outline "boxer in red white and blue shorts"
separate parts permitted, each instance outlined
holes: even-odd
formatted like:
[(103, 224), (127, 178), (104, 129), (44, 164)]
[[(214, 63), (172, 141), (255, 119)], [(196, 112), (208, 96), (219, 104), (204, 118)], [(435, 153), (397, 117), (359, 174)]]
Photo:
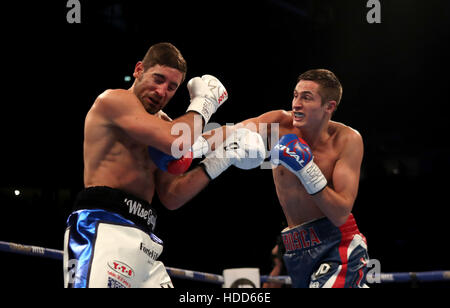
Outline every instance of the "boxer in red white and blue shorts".
[(286, 250), (284, 257), (285, 266), (290, 274), (293, 286), (305, 288), (309, 287), (314, 288), (324, 288), (328, 287), (337, 288), (358, 288), (366, 286), (367, 263), (368, 257), (366, 239), (359, 231), (352, 213), (345, 224), (339, 227), (334, 226), (327, 218), (321, 218), (294, 228), (286, 228), (282, 233), (283, 242)]
[(292, 279), (293, 287), (364, 287), (368, 259), (366, 239), (359, 231), (352, 213), (354, 203), (357, 196), (363, 152), (363, 143), (361, 135), (349, 126), (330, 120), (340, 102), (342, 95), (342, 87), (337, 77), (331, 71), (323, 69), (313, 69), (300, 75), (293, 92), (292, 109), (288, 111), (282, 110), (271, 111), (239, 123), (236, 127), (246, 127), (258, 132), (262, 127), (267, 128), (268, 138), (271, 143), (271, 161), (274, 166), (273, 177), (278, 199), (285, 215), (288, 226), (282, 233), (285, 246), (287, 251), (284, 258), (288, 272)]

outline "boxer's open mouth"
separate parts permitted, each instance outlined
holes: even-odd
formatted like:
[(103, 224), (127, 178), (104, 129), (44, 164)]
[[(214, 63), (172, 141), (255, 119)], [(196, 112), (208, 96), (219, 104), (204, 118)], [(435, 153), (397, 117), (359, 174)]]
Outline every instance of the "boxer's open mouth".
[(305, 115), (304, 113), (300, 112), (294, 112), (294, 117), (296, 121), (300, 121), (300, 120), (304, 119)]
[(151, 97), (147, 97), (147, 103), (148, 101), (151, 105), (158, 106), (159, 106), (159, 102), (152, 98)]

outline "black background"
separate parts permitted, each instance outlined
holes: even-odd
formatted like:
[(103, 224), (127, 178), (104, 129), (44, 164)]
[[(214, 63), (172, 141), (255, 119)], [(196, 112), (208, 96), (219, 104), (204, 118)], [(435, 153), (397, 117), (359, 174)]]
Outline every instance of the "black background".
[[(75, 195), (83, 186), (82, 148), (84, 117), (98, 94), (109, 88), (128, 88), (133, 83), (124, 80), (152, 44), (168, 40), (180, 49), (188, 63), (187, 79), (207, 73), (217, 76), (225, 85), (230, 95), (226, 103), (210, 120), (221, 124), (236, 123), (274, 109), (290, 109), (293, 89), (298, 75), (311, 68), (327, 68), (336, 73), (344, 87), (343, 100), (333, 119), (357, 129), (363, 136), (365, 148), (359, 194), (353, 210), (361, 230), (368, 239), (370, 257), (380, 260), (383, 272), (421, 271), (450, 269), (447, 193), (450, 149), (448, 139), (450, 4), (446, 1), (381, 1), (381, 24), (368, 24), (366, 1), (261, 0), (257, 1), (190, 1), (157, 3), (153, 1), (81, 1), (81, 24), (68, 24), (66, 1), (53, 2), (39, 1), (2, 4), (2, 83), (3, 95), (1, 113), (2, 151), (0, 184), (1, 210), (0, 240), (62, 249), (65, 222)], [(271, 270), (270, 252), (281, 229), (283, 215), (277, 200), (270, 170), (257, 169), (245, 172), (231, 167), (190, 202), (177, 211), (166, 211), (155, 197), (154, 204), (159, 211), (157, 234), (165, 243), (162, 259), (167, 266), (221, 274), (223, 269), (239, 267), (258, 267), (264, 275)], [(0, 260), (3, 265), (2, 286), (35, 285), (62, 288), (62, 264), (58, 261), (1, 253)], [(183, 114), (188, 103), (188, 93), (184, 83), (165, 111), (174, 118)], [(174, 280), (176, 286), (204, 286), (204, 284)], [(21, 196), (13, 196), (14, 189), (22, 190)]]

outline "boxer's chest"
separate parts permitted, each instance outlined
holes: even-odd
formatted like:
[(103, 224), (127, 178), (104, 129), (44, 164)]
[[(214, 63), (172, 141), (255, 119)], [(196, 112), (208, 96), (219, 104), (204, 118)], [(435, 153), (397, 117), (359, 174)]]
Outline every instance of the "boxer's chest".
[(338, 154), (333, 150), (335, 149), (330, 149), (328, 152), (324, 152), (316, 150), (313, 150), (314, 160), (316, 164), (320, 169), (326, 178), (330, 186), (332, 186), (332, 177), (335, 166), (338, 158)]

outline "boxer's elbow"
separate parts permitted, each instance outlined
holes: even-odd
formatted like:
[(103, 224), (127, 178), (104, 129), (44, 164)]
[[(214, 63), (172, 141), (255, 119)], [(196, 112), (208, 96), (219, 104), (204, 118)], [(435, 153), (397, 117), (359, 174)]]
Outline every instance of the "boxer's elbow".
[(333, 210), (330, 216), (328, 217), (333, 224), (338, 227), (339, 227), (345, 223), (351, 213), (353, 206), (353, 202), (344, 202), (346, 203), (339, 204), (335, 204), (334, 211)]
[(321, 210), (334, 225), (338, 227), (342, 225), (346, 222), (348, 218), (351, 213), (355, 200), (353, 196), (348, 195), (340, 193), (340, 195), (333, 190), (328, 188), (313, 197), (315, 199), (316, 203)]
[(178, 209), (185, 203), (174, 201), (171, 201), (167, 202), (163, 203), (163, 204), (166, 208), (167, 209), (171, 211), (173, 211)]
[(171, 211), (179, 209), (184, 203), (183, 200), (169, 193), (165, 193), (161, 194), (160, 192), (159, 197), (159, 199), (166, 209), (171, 210)]
[(331, 222), (337, 227), (344, 225), (348, 218), (350, 214), (346, 214), (348, 215), (343, 215), (331, 217), (328, 217)]

